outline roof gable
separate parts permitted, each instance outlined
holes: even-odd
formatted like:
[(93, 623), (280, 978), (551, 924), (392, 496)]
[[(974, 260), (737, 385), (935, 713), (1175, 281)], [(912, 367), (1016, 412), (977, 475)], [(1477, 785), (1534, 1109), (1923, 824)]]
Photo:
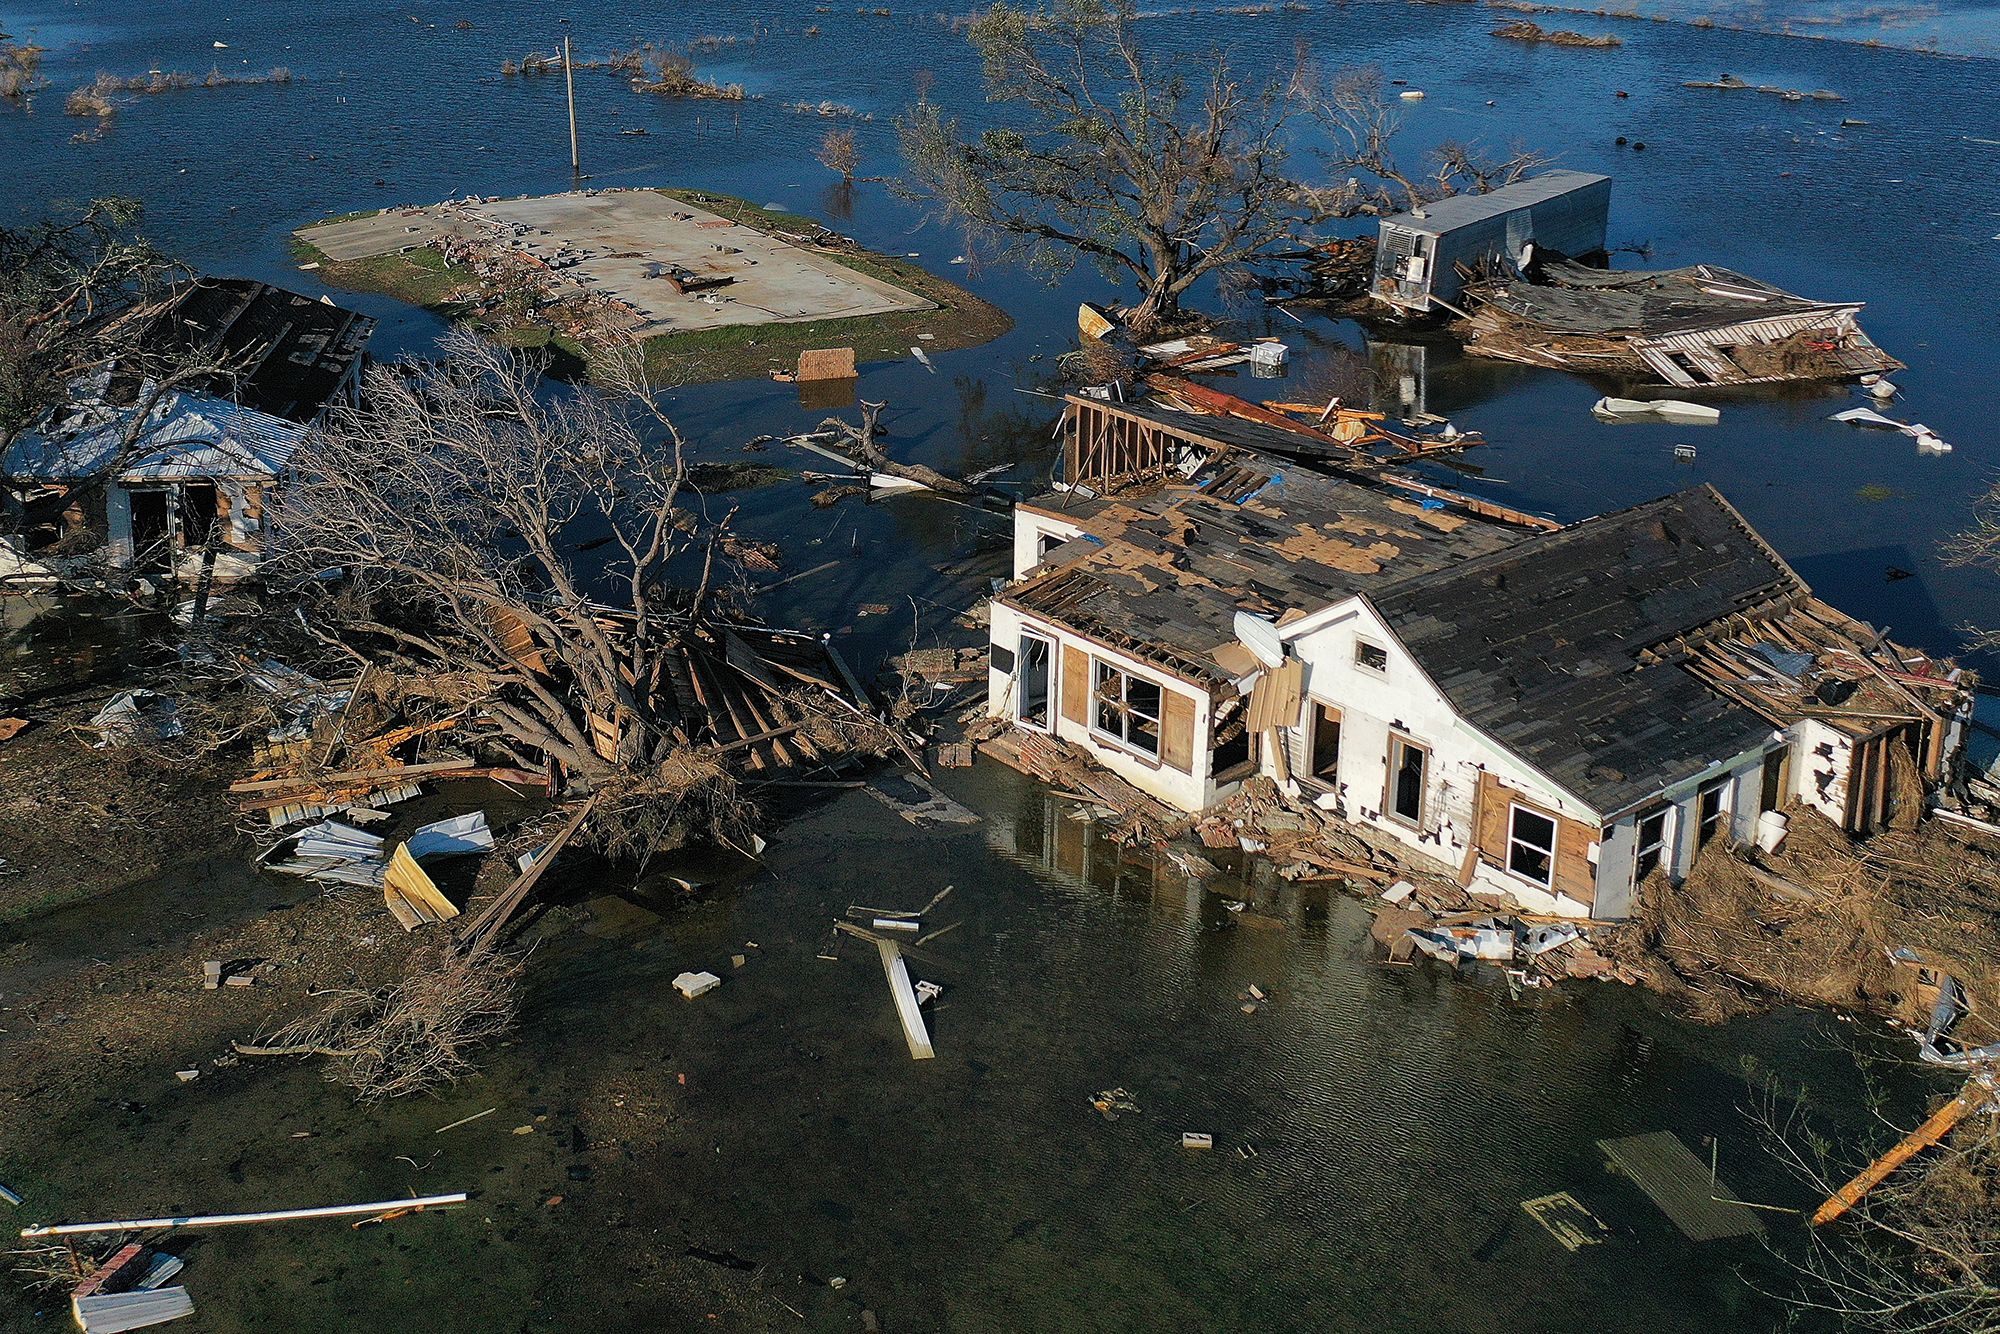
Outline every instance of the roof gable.
[(1713, 488), (1705, 485), (1552, 533), (1385, 591), (1373, 601), (1404, 645), (1465, 719), (1602, 812), (1610, 813), (1754, 745), (1772, 726), (1757, 714), (1714, 693), (1676, 663), (1645, 661), (1646, 650), (1726, 617), (1808, 594), (1806, 586)]

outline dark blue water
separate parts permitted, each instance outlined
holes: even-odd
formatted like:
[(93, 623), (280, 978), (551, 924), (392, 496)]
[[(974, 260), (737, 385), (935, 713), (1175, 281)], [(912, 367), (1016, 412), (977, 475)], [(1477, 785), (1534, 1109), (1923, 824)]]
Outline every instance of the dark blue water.
[[(176, 1198), (245, 1207), (451, 1181), (483, 1185), (482, 1205), (396, 1247), (372, 1234), (217, 1241), (198, 1288), (213, 1328), (443, 1328), (714, 1327), (633, 1277), (647, 1248), (677, 1253), (687, 1240), (743, 1250), (783, 1274), (849, 1275), (891, 1329), (1771, 1329), (1780, 1317), (1736, 1272), (1774, 1280), (1756, 1244), (1691, 1246), (1597, 1160), (1595, 1138), (1668, 1127), (1702, 1152), (1719, 1136), (1725, 1179), (1748, 1197), (1797, 1204), (1745, 1122), (1747, 1056), (1809, 1084), (1816, 1109), (1855, 1110), (1849, 1027), (1790, 1014), (1715, 1032), (1684, 1027), (1625, 989), (1592, 987), (1510, 1001), (1501, 987), (1368, 963), (1357, 904), (1259, 884), (1243, 887), (1281, 926), (1234, 928), (1215, 897), (1120, 854), (1012, 779), (976, 770), (960, 794), (988, 817), (972, 831), (920, 834), (856, 795), (775, 838), (770, 874), (692, 912), (664, 907), (627, 936), (609, 899), (541, 955), (526, 1030), (485, 1079), (438, 1106), (362, 1115), (305, 1069), (207, 1079), (176, 1095)], [(1301, 37), (1329, 64), (1372, 62), (1428, 93), (1407, 111), (1410, 153), (1445, 137), (1534, 146), (1616, 178), (1613, 243), (1650, 246), (1650, 265), (1716, 262), (1819, 296), (1865, 298), (1869, 332), (1910, 365), (1899, 410), (1957, 446), (1944, 458), (1824, 420), (1851, 401), (1844, 389), (1729, 398), (1718, 428), (1603, 427), (1587, 411), (1604, 388), (1567, 376), (1428, 352), (1426, 405), (1488, 435), (1463, 486), (1568, 519), (1711, 480), (1832, 600), (1929, 649), (1957, 648), (1965, 623), (2000, 624), (1993, 578), (1945, 566), (1936, 550), (1991, 479), (2000, 219), (2000, 82), (1990, 61), (1637, 22), (1610, 52), (1524, 48), (1489, 36), (1495, 16), (1477, 7), (1355, 2), (1259, 16), (1186, 15), (1149, 21), (1147, 39), (1166, 51), (1226, 43), (1241, 66), (1278, 68)], [(501, 79), (500, 61), (559, 41), (558, 12), (530, 3), (142, 7), (97, 2), (0, 10), (0, 27), (45, 43), (54, 89), (27, 112), (0, 106), (0, 216), (18, 223), (62, 201), (115, 192), (145, 199), (150, 234), (199, 266), (320, 290), (286, 258), (288, 231), (329, 214), (455, 195), (554, 191), (570, 183), (560, 81)], [(1024, 487), (1047, 470), (1053, 404), (1031, 394), (1072, 341), (1075, 302), (1112, 296), (1088, 273), (1053, 288), (982, 256), (979, 247), (868, 181), (844, 204), (811, 153), (830, 122), (786, 109), (795, 100), (853, 106), (866, 177), (895, 171), (891, 119), (929, 69), (936, 96), (973, 121), (987, 114), (963, 40), (931, 14), (721, 2), (691, 8), (606, 4), (572, 14), (580, 55), (640, 40), (736, 36), (702, 65), (760, 96), (743, 104), (657, 102), (598, 75), (579, 79), (583, 161), (595, 183), (713, 188), (822, 218), (883, 252), (912, 253), (1009, 310), (1015, 331), (982, 349), (863, 368), (862, 395), (888, 399), (895, 450), (952, 469), (1009, 464)], [(832, 630), (860, 663), (938, 633), (991, 573), (992, 516), (922, 497), (819, 511), (787, 484), (737, 494), (743, 527), (783, 544), (788, 572), (840, 561), (773, 598), (775, 617)], [(814, 959), (827, 919), (853, 898), (921, 898), (950, 880), (965, 915), (936, 1064), (905, 1061), (873, 966)], [(158, 1143), (144, 1125), (78, 1124), (90, 1152), (37, 1164), (35, 1178), (81, 1212), (156, 1205)], [(99, 140), (76, 144), (60, 95), (100, 70), (205, 69), (291, 67), (296, 83), (140, 99)], [(789, 386), (752, 382), (675, 392), (676, 419), (705, 456), (816, 423)], [(539, 1104), (585, 1120), (640, 1094), (665, 1109), (649, 1140), (578, 1185), (540, 1139), (507, 1134)], [(1569, 1189), (1613, 1224), (1617, 1241), (1570, 1257), (1525, 1219), (1522, 1198)], [(749, 938), (765, 944), (764, 970), (689, 1008), (664, 991), (682, 966), (714, 966)], [(1300, 378), (1364, 338), (1354, 326), (1256, 311), (1261, 327), (1292, 339)], [(341, 296), (383, 318), (381, 352), (424, 351), (436, 321), (379, 298)], [(1838, 105), (1681, 89), (1716, 73), (1846, 95)], [(315, 1156), (261, 1145), (242, 1175), (241, 1126), (316, 1124)], [(1083, 1098), (1112, 1083), (1134, 1089), (1146, 1114), (1104, 1124)], [(810, 1328), (855, 1328), (858, 1304), (811, 1289)], [(487, 1133), (434, 1143), (433, 1127), (500, 1101)], [(1278, 1006), (1246, 1018), (1234, 998), (1250, 981), (1277, 990)], [(1174, 1146), (1181, 1129), (1213, 1130), (1221, 1151), (1196, 1160)], [(792, 1328), (792, 1317), (767, 1306), (726, 1326)], [(421, 1180), (394, 1159), (450, 1153)]]

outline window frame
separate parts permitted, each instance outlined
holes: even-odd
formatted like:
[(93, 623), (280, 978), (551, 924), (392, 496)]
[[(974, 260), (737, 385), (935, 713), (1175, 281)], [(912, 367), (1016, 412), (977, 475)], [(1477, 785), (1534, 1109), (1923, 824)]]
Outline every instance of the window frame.
[[(1015, 723), (1031, 731), (1053, 735), (1059, 713), (1059, 689), (1061, 645), (1055, 637), (1041, 631), (1022, 626), (1017, 634), (1013, 674), (1016, 684), (1013, 712)], [(1025, 701), (1026, 644), (1030, 639), (1048, 646), (1043, 669), (1045, 678), (1042, 722), (1037, 722), (1024, 715)]]
[[(1724, 775), (1698, 786), (1695, 798), (1695, 848), (1698, 853), (1727, 825), (1733, 822), (1733, 812), (1729, 798), (1733, 785), (1733, 775)], [(1703, 804), (1712, 793), (1716, 798), (1716, 811), (1711, 815), (1703, 813)]]
[[(1387, 647), (1358, 635), (1354, 639), (1352, 659), (1354, 667), (1376, 676), (1386, 678), (1388, 674), (1389, 664), (1389, 653)], [(1379, 666), (1364, 661), (1364, 651), (1379, 656), (1381, 661)]]
[[(1389, 748), (1385, 792), (1384, 815), (1411, 828), (1421, 829), (1426, 808), (1429, 767), (1432, 756), (1431, 748), (1399, 732), (1391, 731), (1389, 735)], [(1417, 812), (1414, 817), (1402, 814), (1396, 807), (1398, 780), (1402, 768), (1401, 757), (1406, 750), (1414, 750), (1424, 758), (1418, 773)]]
[(1759, 814), (1781, 809), (1789, 797), (1792, 746), (1788, 742), (1765, 753), (1760, 770), (1758, 800)]
[[(1675, 809), (1671, 803), (1664, 803), (1640, 812), (1634, 820), (1634, 842), (1633, 883), (1635, 887), (1656, 869), (1665, 868), (1671, 873), (1670, 856), (1673, 836), (1672, 819)], [(1646, 841), (1645, 828), (1647, 822), (1656, 818), (1660, 821), (1658, 841), (1649, 846)], [(1654, 856), (1654, 866), (1642, 869), (1642, 864), (1649, 853)]]
[[(1152, 764), (1160, 764), (1164, 735), (1163, 717), (1168, 688), (1161, 682), (1132, 671), (1113, 661), (1091, 654), (1091, 681), (1088, 718), (1089, 732)], [(1102, 726), (1103, 711), (1110, 702), (1103, 693), (1104, 673), (1115, 675), (1121, 683), (1116, 706), (1122, 729), (1114, 731)], [(1149, 715), (1134, 708), (1130, 700), (1130, 685), (1135, 680), (1152, 687), (1159, 697), (1155, 712)], [(1131, 741), (1131, 719), (1135, 716), (1151, 722), (1153, 748), (1149, 750)]]
[[(1333, 704), (1308, 696), (1306, 700), (1309, 724), (1304, 751), (1306, 774), (1313, 782), (1330, 789), (1338, 787), (1342, 768), (1344, 740), (1344, 711)], [(1327, 721), (1331, 722), (1334, 734), (1334, 752), (1331, 774), (1323, 774), (1316, 765), (1321, 739), (1321, 727)]]
[[(1552, 813), (1515, 800), (1510, 805), (1507, 829), (1504, 866), (1509, 875), (1553, 892), (1556, 867), (1557, 848), (1560, 841), (1560, 818)], [(1516, 844), (1546, 854), (1547, 876), (1538, 878), (1516, 868), (1514, 860)], [(1520, 836), (1517, 829), (1519, 817), (1524, 813), (1549, 825), (1548, 847), (1544, 848)]]

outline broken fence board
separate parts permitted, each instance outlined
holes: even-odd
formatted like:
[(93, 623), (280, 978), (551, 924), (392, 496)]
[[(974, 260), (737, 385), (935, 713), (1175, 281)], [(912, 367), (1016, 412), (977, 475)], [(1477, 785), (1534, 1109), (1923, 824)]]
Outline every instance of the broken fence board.
[(894, 942), (877, 938), (876, 942), (911, 1056), (915, 1060), (932, 1059), (935, 1054), (918, 1000), (900, 947)]

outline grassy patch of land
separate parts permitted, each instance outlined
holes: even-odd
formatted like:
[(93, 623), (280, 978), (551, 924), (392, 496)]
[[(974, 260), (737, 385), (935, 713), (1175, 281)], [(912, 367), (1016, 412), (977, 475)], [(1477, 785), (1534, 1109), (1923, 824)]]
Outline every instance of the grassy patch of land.
[[(1013, 324), (1004, 311), (911, 262), (858, 250), (814, 251), (827, 259), (925, 298), (934, 308), (841, 319), (731, 326), (663, 334), (644, 343), (645, 368), (657, 384), (692, 384), (761, 377), (794, 367), (801, 350), (852, 346), (861, 362), (906, 358), (913, 346), (937, 353), (980, 345), (1006, 333)], [(333, 262), (304, 239), (293, 237), (292, 252), (301, 263), (318, 263), (318, 274), (329, 286), (388, 295), (456, 320), (468, 319), (468, 304), (480, 295), (480, 283), (470, 270), (448, 264), (437, 250), (429, 247), (356, 261)], [(811, 219), (754, 205), (742, 199), (697, 190), (663, 189), (662, 193), (759, 230), (802, 241), (820, 230)], [(532, 321), (501, 325), (482, 319), (479, 331), (510, 347), (550, 349), (562, 368), (587, 368), (591, 350)]]

